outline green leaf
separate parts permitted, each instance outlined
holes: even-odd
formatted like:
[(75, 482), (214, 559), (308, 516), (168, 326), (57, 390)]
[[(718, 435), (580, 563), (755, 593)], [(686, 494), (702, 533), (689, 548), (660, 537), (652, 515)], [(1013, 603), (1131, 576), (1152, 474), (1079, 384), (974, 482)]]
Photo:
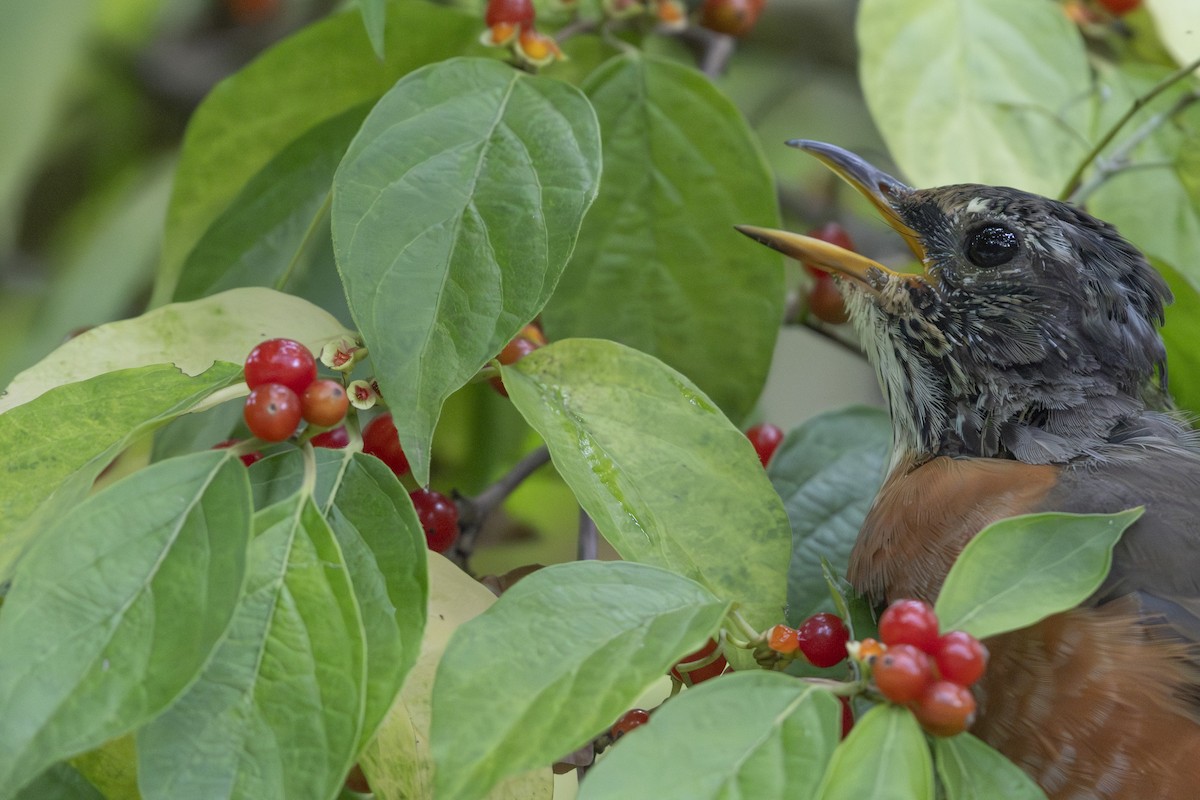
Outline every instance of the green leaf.
[(848, 736), (835, 750), (815, 797), (820, 800), (931, 800), (935, 797), (931, 757), (923, 734), (911, 711), (900, 706), (884, 703), (874, 707), (858, 720)]
[(82, 775), (72, 767), (64, 762), (54, 765), (15, 795), (16, 800), (105, 800), (105, 796)]
[(371, 738), (397, 695), (405, 677), (418, 658), (426, 616), (428, 581), (426, 570), (426, 537), (407, 493), (386, 464), (374, 457), (358, 452), (334, 451), (344, 453), (347, 459), (340, 466), (336, 491), (323, 511), (343, 553), (365, 629), (367, 662), (366, 701), (360, 746)]
[(1160, 332), (1167, 349), (1169, 372), (1169, 390), (1172, 398), (1179, 407), (1194, 415), (1200, 415), (1200, 353), (1194, 344), (1200, 340), (1200, 294), (1194, 284), (1173, 268), (1160, 261), (1154, 261), (1153, 265), (1165, 278), (1174, 296), (1174, 301), (1166, 310), (1166, 323)]
[(1045, 800), (1046, 796), (1028, 775), (1000, 753), (969, 733), (964, 733), (951, 737), (936, 737), (932, 738), (936, 769), (947, 800), (991, 800), (998, 797), (1007, 800)]
[(821, 564), (822, 558), (828, 559), (835, 574), (844, 575), (860, 528), (882, 482), (892, 444), (892, 431), (888, 415), (877, 408), (855, 407), (819, 415), (790, 432), (769, 464), (768, 476), (784, 503), (792, 531), (792, 550), (788, 578), (788, 620), (795, 624), (817, 612), (829, 610), (829, 595)]
[(599, 133), (594, 113), (579, 90), (555, 80), (530, 76), (494, 60), (457, 59), (420, 70), (404, 79), (375, 107), (350, 147), (335, 179), (332, 223), (334, 247), (352, 313), (369, 347), (383, 395), (395, 411), (396, 426), (418, 483), (427, 483), (432, 434), (445, 399), (479, 371), (545, 305), (570, 254), (583, 216), (596, 194), (600, 167)]
[(1144, 513), (1141, 507), (1113, 514), (1042, 513), (1009, 518), (994, 523), (983, 529), (967, 544), (946, 577), (935, 606), (943, 630), (963, 630), (980, 639), (1032, 625), (1043, 618), (1078, 605), (1100, 585), (1111, 567), (1112, 550), (1122, 533)]
[[(360, 756), (360, 762), (375, 794), (381, 800), (408, 800), (433, 796), (433, 766), (429, 750), (430, 708), (435, 672), (451, 634), (464, 622), (475, 617), (496, 602), (496, 596), (438, 553), (428, 552), (429, 598), (427, 620), (419, 660), (408, 676), (400, 695), (377, 734)], [(489, 793), (489, 800), (549, 800), (553, 791), (553, 775), (548, 767), (505, 780)]]
[(0, 776), (5, 787), (19, 788), (54, 762), (96, 746), (152, 718), (174, 701), (201, 671), (230, 622), (244, 586), (251, 513), (248, 481), (240, 461), (224, 452), (207, 452), (155, 464), (91, 497), (61, 516), (19, 563), (0, 613), (0, 748)]
[(414, 0), (388, 3), (385, 44), (388, 57), (382, 64), (363, 42), (363, 19), (354, 8), (309, 26), (272, 48), (248, 66), (216, 87), (193, 114), (186, 134), (167, 220), (162, 266), (152, 301), (157, 305), (171, 297), (185, 259), (207, 229), (229, 205), (246, 183), (301, 132), (348, 110), (381, 97), (399, 77), (419, 67), (458, 54), (475, 45), (481, 24), (477, 15)]
[(529, 575), (507, 591), (494, 606), (456, 630), (440, 663), (434, 688), (431, 747), (435, 762), (435, 795), (469, 800), (483, 796), (498, 780), (547, 763), (578, 748), (609, 725), (684, 654), (699, 647), (712, 635), (730, 606), (690, 580), (660, 569), (633, 563), (584, 561), (552, 566)]
[(1037, 0), (955, 0), (864, 0), (859, 9), (857, 36), (861, 55), (861, 83), (875, 121), (899, 167), (920, 187), (969, 182), (1007, 185), (1047, 195), (1056, 195), (1088, 147), (1079, 132), (1085, 128), (1090, 77), (1083, 38), (1057, 5)]
[(297, 293), (308, 284), (315, 284), (322, 292), (303, 293), (313, 302), (327, 309), (341, 302), (342, 292), (334, 264), (317, 262), (330, 273), (323, 277), (309, 274), (313, 267), (308, 252), (329, 241), (329, 209), (334, 171), (370, 108), (363, 104), (320, 123), (287, 145), (247, 183), (226, 209), (205, 232), (187, 258), (173, 299), (190, 300), (239, 286), (269, 286), (277, 290)]
[(117, 454), (144, 434), (193, 409), (219, 391), (241, 380), (241, 367), (220, 362), (196, 378), (187, 376), (167, 364), (107, 373), (80, 382), (54, 388), (30, 402), (0, 414), (0, 452), (5, 453), (5, 468), (0, 474), (0, 577), (8, 577), (13, 562), (39, 527), (32, 518), (41, 505), (45, 516), (57, 515), (86, 497), (95, 479)]
[(358, 3), (364, 26), (368, 35), (373, 51), (380, 60), (385, 59), (386, 37), (386, 14), (387, 6), (385, 0), (358, 0)]
[(165, 713), (138, 732), (139, 782), (145, 800), (228, 797), (329, 798), (341, 785), (358, 749), (366, 690), (364, 631), (343, 555), (332, 532), (308, 495), (301, 494), (256, 513), (246, 594), (238, 607), (229, 634), (198, 681)]
[(785, 576), (790, 534), (785, 512), (748, 440), (692, 382), (654, 358), (614, 342), (582, 339), (553, 343), (502, 369), (504, 383), (515, 406), (545, 439), (555, 465), (599, 529), (623, 558), (664, 567), (696, 580), (722, 598), (736, 601), (749, 623), (760, 630), (779, 621), (785, 601)]
[(737, 109), (697, 70), (631, 52), (610, 60), (583, 85), (598, 114), (604, 141), (604, 180), (596, 205), (585, 221), (573, 259), (543, 317), (551, 338), (582, 337), (610, 338), (653, 355), (688, 376), (736, 422), (753, 408), (767, 374), (783, 311), (783, 274), (780, 256), (741, 238), (730, 227), (738, 222), (778, 227), (779, 217), (773, 181), (755, 139)]
[(300, 298), (263, 288), (242, 288), (188, 303), (171, 304), (137, 317), (96, 327), (68, 341), (36, 365), (18, 375), (0, 397), (0, 414), (31, 400), (53, 387), (85, 380), (112, 371), (157, 364), (173, 363), (187, 375), (198, 375), (218, 360), (242, 365), (249, 350), (266, 338), (291, 337), (316, 350), (328, 340), (354, 335), (325, 311)]
[(758, 800), (812, 797), (840, 736), (840, 704), (832, 694), (780, 673), (754, 671), (730, 674), (685, 692), (656, 710), (650, 723), (624, 736), (619, 746), (604, 757), (581, 785), (580, 800), (620, 799), (636, 797), (688, 800), (751, 798)]

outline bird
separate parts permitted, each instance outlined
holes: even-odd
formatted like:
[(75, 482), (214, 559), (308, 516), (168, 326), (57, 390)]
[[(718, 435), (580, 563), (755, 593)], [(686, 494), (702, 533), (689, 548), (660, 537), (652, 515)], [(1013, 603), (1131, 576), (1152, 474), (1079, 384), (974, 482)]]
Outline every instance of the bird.
[(993, 521), (1042, 511), (1110, 513), (1144, 505), (1145, 511), (1114, 548), (1111, 569), (1101, 586), (1083, 604), (1023, 629), (988, 638), (991, 660), (977, 691), (979, 715), (971, 731), (1026, 771), (1051, 798), (1193, 798), (1200, 792), (1200, 444), (1188, 421), (1171, 409), (1165, 349), (1160, 330), (1172, 292), (1144, 255), (1109, 224), (1073, 205), (1009, 187), (973, 184), (914, 189), (847, 150), (821, 142), (798, 140), (788, 143), (814, 156), (864, 195), (920, 261), (920, 272), (901, 272), (833, 244), (781, 230), (737, 225), (740, 233), (832, 274), (842, 290), (851, 320), (878, 375), (894, 429), (889, 468), (850, 554), (847, 577), (877, 608), (902, 597), (934, 602), (947, 573), (968, 540)]

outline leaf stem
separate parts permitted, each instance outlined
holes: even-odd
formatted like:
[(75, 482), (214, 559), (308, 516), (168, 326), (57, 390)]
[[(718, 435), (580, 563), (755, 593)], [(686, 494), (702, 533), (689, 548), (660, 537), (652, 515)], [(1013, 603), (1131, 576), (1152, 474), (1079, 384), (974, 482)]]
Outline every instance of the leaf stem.
[(1111, 143), (1130, 120), (1156, 97), (1175, 83), (1200, 68), (1200, 57), (1167, 76), (1147, 92), (1134, 100), (1130, 107), (1110, 128), (1078, 165), (1059, 195), (1059, 199), (1065, 200), (1071, 197), (1079, 189), (1083, 174), (1099, 156)]
[(598, 529), (595, 523), (585, 510), (580, 507), (579, 516), (579, 529), (577, 549), (577, 560), (596, 560), (598, 551)]
[(525, 479), (538, 469), (550, 461), (548, 448), (543, 445), (525, 456), (515, 464), (508, 473), (474, 497), (456, 496), (455, 501), (459, 511), (460, 534), (450, 557), (466, 572), (468, 561), (473, 551), (480, 532), (487, 519)]

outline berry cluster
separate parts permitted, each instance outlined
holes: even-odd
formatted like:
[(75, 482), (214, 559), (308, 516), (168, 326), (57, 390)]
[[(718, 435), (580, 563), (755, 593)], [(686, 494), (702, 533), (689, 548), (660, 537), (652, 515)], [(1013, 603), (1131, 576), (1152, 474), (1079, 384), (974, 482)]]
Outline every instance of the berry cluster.
[(746, 435), (754, 447), (763, 466), (766, 467), (773, 455), (784, 438), (784, 433), (780, 427), (770, 423), (762, 423), (751, 427), (746, 431)]
[(683, 658), (670, 672), (671, 676), (687, 686), (692, 686), (718, 676), (727, 671), (728, 665), (723, 653), (719, 648), (718, 642), (711, 638), (705, 646), (693, 653)]
[[(531, 323), (524, 326), (520, 332), (501, 350), (496, 359), (501, 365), (508, 366), (514, 364), (525, 356), (546, 345), (547, 341), (541, 328), (535, 323)], [(490, 382), (494, 389), (506, 398), (508, 394), (499, 377), (492, 377)]]
[[(447, 552), (456, 540), (458, 535), (459, 512), (453, 501), (444, 495), (426, 487), (409, 493), (414, 507), (425, 533), (427, 546), (437, 552)], [(389, 411), (375, 417), (363, 429), (363, 452), (379, 459), (401, 479), (410, 472), (410, 465), (401, 445), (393, 416)]]
[(891, 605), (879, 619), (879, 633), (882, 643), (866, 638), (852, 649), (857, 660), (869, 666), (875, 685), (881, 694), (890, 701), (908, 706), (928, 733), (938, 736), (951, 736), (966, 730), (974, 720), (977, 705), (969, 688), (984, 675), (988, 656), (986, 648), (972, 636), (962, 631), (953, 631), (939, 635), (939, 623), (933, 608), (919, 600), (899, 600)]
[(849, 633), (841, 618), (833, 614), (822, 612), (809, 617), (797, 629), (781, 624), (770, 629), (767, 634), (767, 645), (776, 653), (793, 656), (798, 652), (812, 665), (822, 668), (832, 667), (846, 659)]
[[(835, 324), (844, 323), (849, 319), (841, 292), (830, 272), (810, 264), (805, 264), (805, 269), (814, 280), (808, 294), (807, 303), (809, 313), (826, 323)], [(852, 251), (856, 250), (854, 244), (847, 231), (837, 222), (829, 222), (809, 232), (809, 236)]]
[(481, 42), (487, 46), (510, 47), (516, 60), (526, 65), (536, 67), (546, 66), (556, 60), (565, 59), (564, 55), (553, 37), (538, 32), (535, 27), (535, 11), (532, 0), (489, 0), (485, 13), (486, 30), (481, 37)]
[(291, 339), (269, 339), (252, 349), (244, 364), (245, 382), (251, 390), (244, 407), (244, 419), (251, 433), (258, 438), (270, 442), (283, 441), (294, 434), (302, 419), (315, 427), (325, 428), (337, 425), (344, 417), (350, 402), (342, 384), (335, 380), (317, 379), (316, 361), (306, 346)]

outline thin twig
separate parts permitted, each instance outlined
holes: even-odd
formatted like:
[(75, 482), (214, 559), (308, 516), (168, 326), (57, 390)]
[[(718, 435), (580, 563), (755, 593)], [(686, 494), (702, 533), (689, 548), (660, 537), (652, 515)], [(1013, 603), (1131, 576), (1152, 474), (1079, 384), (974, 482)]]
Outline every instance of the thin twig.
[(1135, 99), (1128, 110), (1118, 119), (1079, 164), (1067, 182), (1058, 198), (1066, 199), (1074, 195), (1082, 181), (1083, 174), (1087, 169), (1111, 143), (1130, 120), (1155, 98), (1175, 83), (1200, 68), (1200, 57), (1169, 75), (1144, 94)]
[(455, 500), (459, 513), (459, 535), (451, 557), (460, 567), (467, 571), (467, 563), (473, 551), (480, 532), (489, 516), (503, 503), (522, 482), (538, 469), (551, 460), (546, 446), (541, 446), (518, 461), (508, 473), (474, 497), (455, 496)]
[(577, 560), (596, 560), (598, 551), (598, 530), (594, 522), (588, 514), (581, 507), (580, 512), (578, 541), (577, 548)]
[(1082, 182), (1068, 198), (1069, 202), (1082, 205), (1087, 198), (1106, 181), (1116, 174), (1132, 168), (1131, 156), (1134, 150), (1167, 122), (1200, 99), (1200, 94), (1192, 91), (1181, 97), (1166, 111), (1154, 115), (1108, 156), (1096, 160), (1096, 172), (1089, 180)]

